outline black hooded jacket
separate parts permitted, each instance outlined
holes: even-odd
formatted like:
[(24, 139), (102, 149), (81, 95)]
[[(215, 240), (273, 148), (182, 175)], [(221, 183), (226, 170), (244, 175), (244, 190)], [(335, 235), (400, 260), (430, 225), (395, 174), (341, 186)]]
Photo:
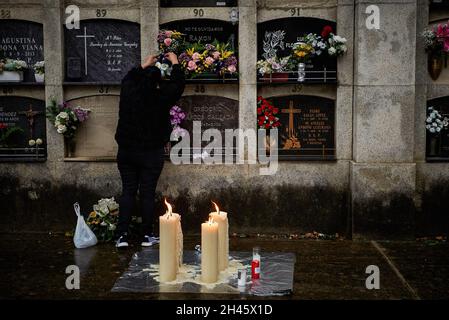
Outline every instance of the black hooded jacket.
[(170, 117), (169, 113), (170, 109), (179, 99), (184, 91), (185, 83), (184, 74), (179, 65), (173, 65), (170, 79), (166, 81), (160, 81), (160, 71), (155, 66), (143, 70), (140, 66), (131, 69), (123, 79), (121, 84), (121, 88), (119, 110), (119, 118), (115, 138), (120, 148), (136, 150), (144, 150), (161, 148), (168, 142), (172, 128), (170, 122)]

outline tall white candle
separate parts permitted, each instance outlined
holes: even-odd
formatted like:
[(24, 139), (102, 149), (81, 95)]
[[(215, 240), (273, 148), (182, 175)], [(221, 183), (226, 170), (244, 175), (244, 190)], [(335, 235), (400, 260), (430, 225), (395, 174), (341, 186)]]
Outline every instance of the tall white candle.
[(181, 219), (180, 215), (176, 213), (172, 213), (172, 207), (165, 199), (165, 202), (168, 208), (167, 212), (163, 215), (159, 217), (160, 229), (160, 235), (159, 258), (160, 263), (159, 268), (159, 276), (160, 282), (167, 282), (175, 280), (180, 266), (182, 263), (182, 243), (183, 241), (182, 236)]
[(218, 206), (215, 202), (212, 203), (215, 205), (216, 211), (209, 214), (209, 215), (214, 221), (218, 223), (218, 257), (219, 271), (225, 270), (228, 266), (229, 252), (229, 228), (228, 221), (227, 212), (221, 211)]
[(218, 267), (218, 223), (214, 222), (211, 217), (208, 222), (202, 223), (201, 228), (201, 277), (203, 282), (208, 283), (213, 283), (217, 281), (219, 272)]

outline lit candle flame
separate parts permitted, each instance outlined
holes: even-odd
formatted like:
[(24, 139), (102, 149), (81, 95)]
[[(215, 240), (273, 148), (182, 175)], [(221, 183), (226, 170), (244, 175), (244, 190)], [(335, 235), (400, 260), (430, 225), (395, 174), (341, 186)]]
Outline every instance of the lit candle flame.
[(214, 224), (214, 221), (212, 217), (210, 215), (208, 222), (208, 223), (210, 226), (213, 222)]
[(213, 205), (214, 204), (216, 211), (219, 216), (220, 212), (218, 205), (214, 202), (212, 200)]
[(164, 200), (164, 201), (168, 209), (166, 213), (167, 214), (170, 216), (172, 215), (172, 207), (167, 201), (165, 197)]

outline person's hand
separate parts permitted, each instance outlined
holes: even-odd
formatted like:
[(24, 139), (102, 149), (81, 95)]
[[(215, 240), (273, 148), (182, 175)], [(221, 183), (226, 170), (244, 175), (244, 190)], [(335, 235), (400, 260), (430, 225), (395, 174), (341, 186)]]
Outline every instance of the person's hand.
[(172, 64), (172, 65), (180, 63), (178, 61), (178, 59), (176, 54), (172, 52), (169, 52), (165, 54), (165, 58), (171, 62)]
[(150, 55), (146, 57), (144, 63), (143, 61), (142, 65), (141, 65), (143, 69), (147, 68), (151, 66), (154, 66), (158, 60), (158, 56), (156, 55)]

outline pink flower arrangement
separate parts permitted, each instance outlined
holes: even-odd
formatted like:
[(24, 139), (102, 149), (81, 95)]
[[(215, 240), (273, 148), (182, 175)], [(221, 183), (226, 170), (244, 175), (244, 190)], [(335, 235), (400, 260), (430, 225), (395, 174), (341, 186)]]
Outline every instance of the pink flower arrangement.
[(447, 24), (441, 25), (443, 24), (439, 24), (436, 29), (435, 31), (437, 39), (442, 42), (443, 46), (443, 51), (448, 52), (449, 52), (449, 25)]
[(209, 44), (203, 45), (199, 43), (193, 44), (184, 52), (180, 54), (179, 59), (181, 64), (187, 72), (187, 74), (193, 77), (203, 73), (210, 73), (217, 74), (222, 76), (226, 74), (233, 74), (237, 73), (237, 59), (233, 51), (228, 49), (228, 44), (223, 44), (215, 41), (213, 44)]
[(449, 22), (446, 24), (439, 24), (431, 29), (426, 29), (422, 34), (424, 41), (426, 51), (432, 54), (440, 55), (444, 53), (449, 53)]
[(183, 44), (182, 34), (180, 32), (169, 30), (160, 30), (158, 34), (158, 36), (157, 40), (159, 45), (159, 49), (163, 52), (170, 52), (168, 51), (176, 52), (180, 49)]
[(194, 77), (202, 73), (215, 74), (222, 76), (229, 74), (233, 75), (237, 73), (237, 59), (233, 51), (229, 49), (229, 44), (221, 43), (215, 40), (212, 44), (192, 43), (186, 42), (183, 38), (184, 35), (174, 30), (160, 30), (157, 39), (159, 46), (160, 52), (174, 52), (179, 54), (178, 59), (187, 76)]
[(190, 60), (187, 65), (187, 69), (190, 71), (192, 71), (196, 70), (198, 66), (197, 65), (196, 61), (194, 60)]

